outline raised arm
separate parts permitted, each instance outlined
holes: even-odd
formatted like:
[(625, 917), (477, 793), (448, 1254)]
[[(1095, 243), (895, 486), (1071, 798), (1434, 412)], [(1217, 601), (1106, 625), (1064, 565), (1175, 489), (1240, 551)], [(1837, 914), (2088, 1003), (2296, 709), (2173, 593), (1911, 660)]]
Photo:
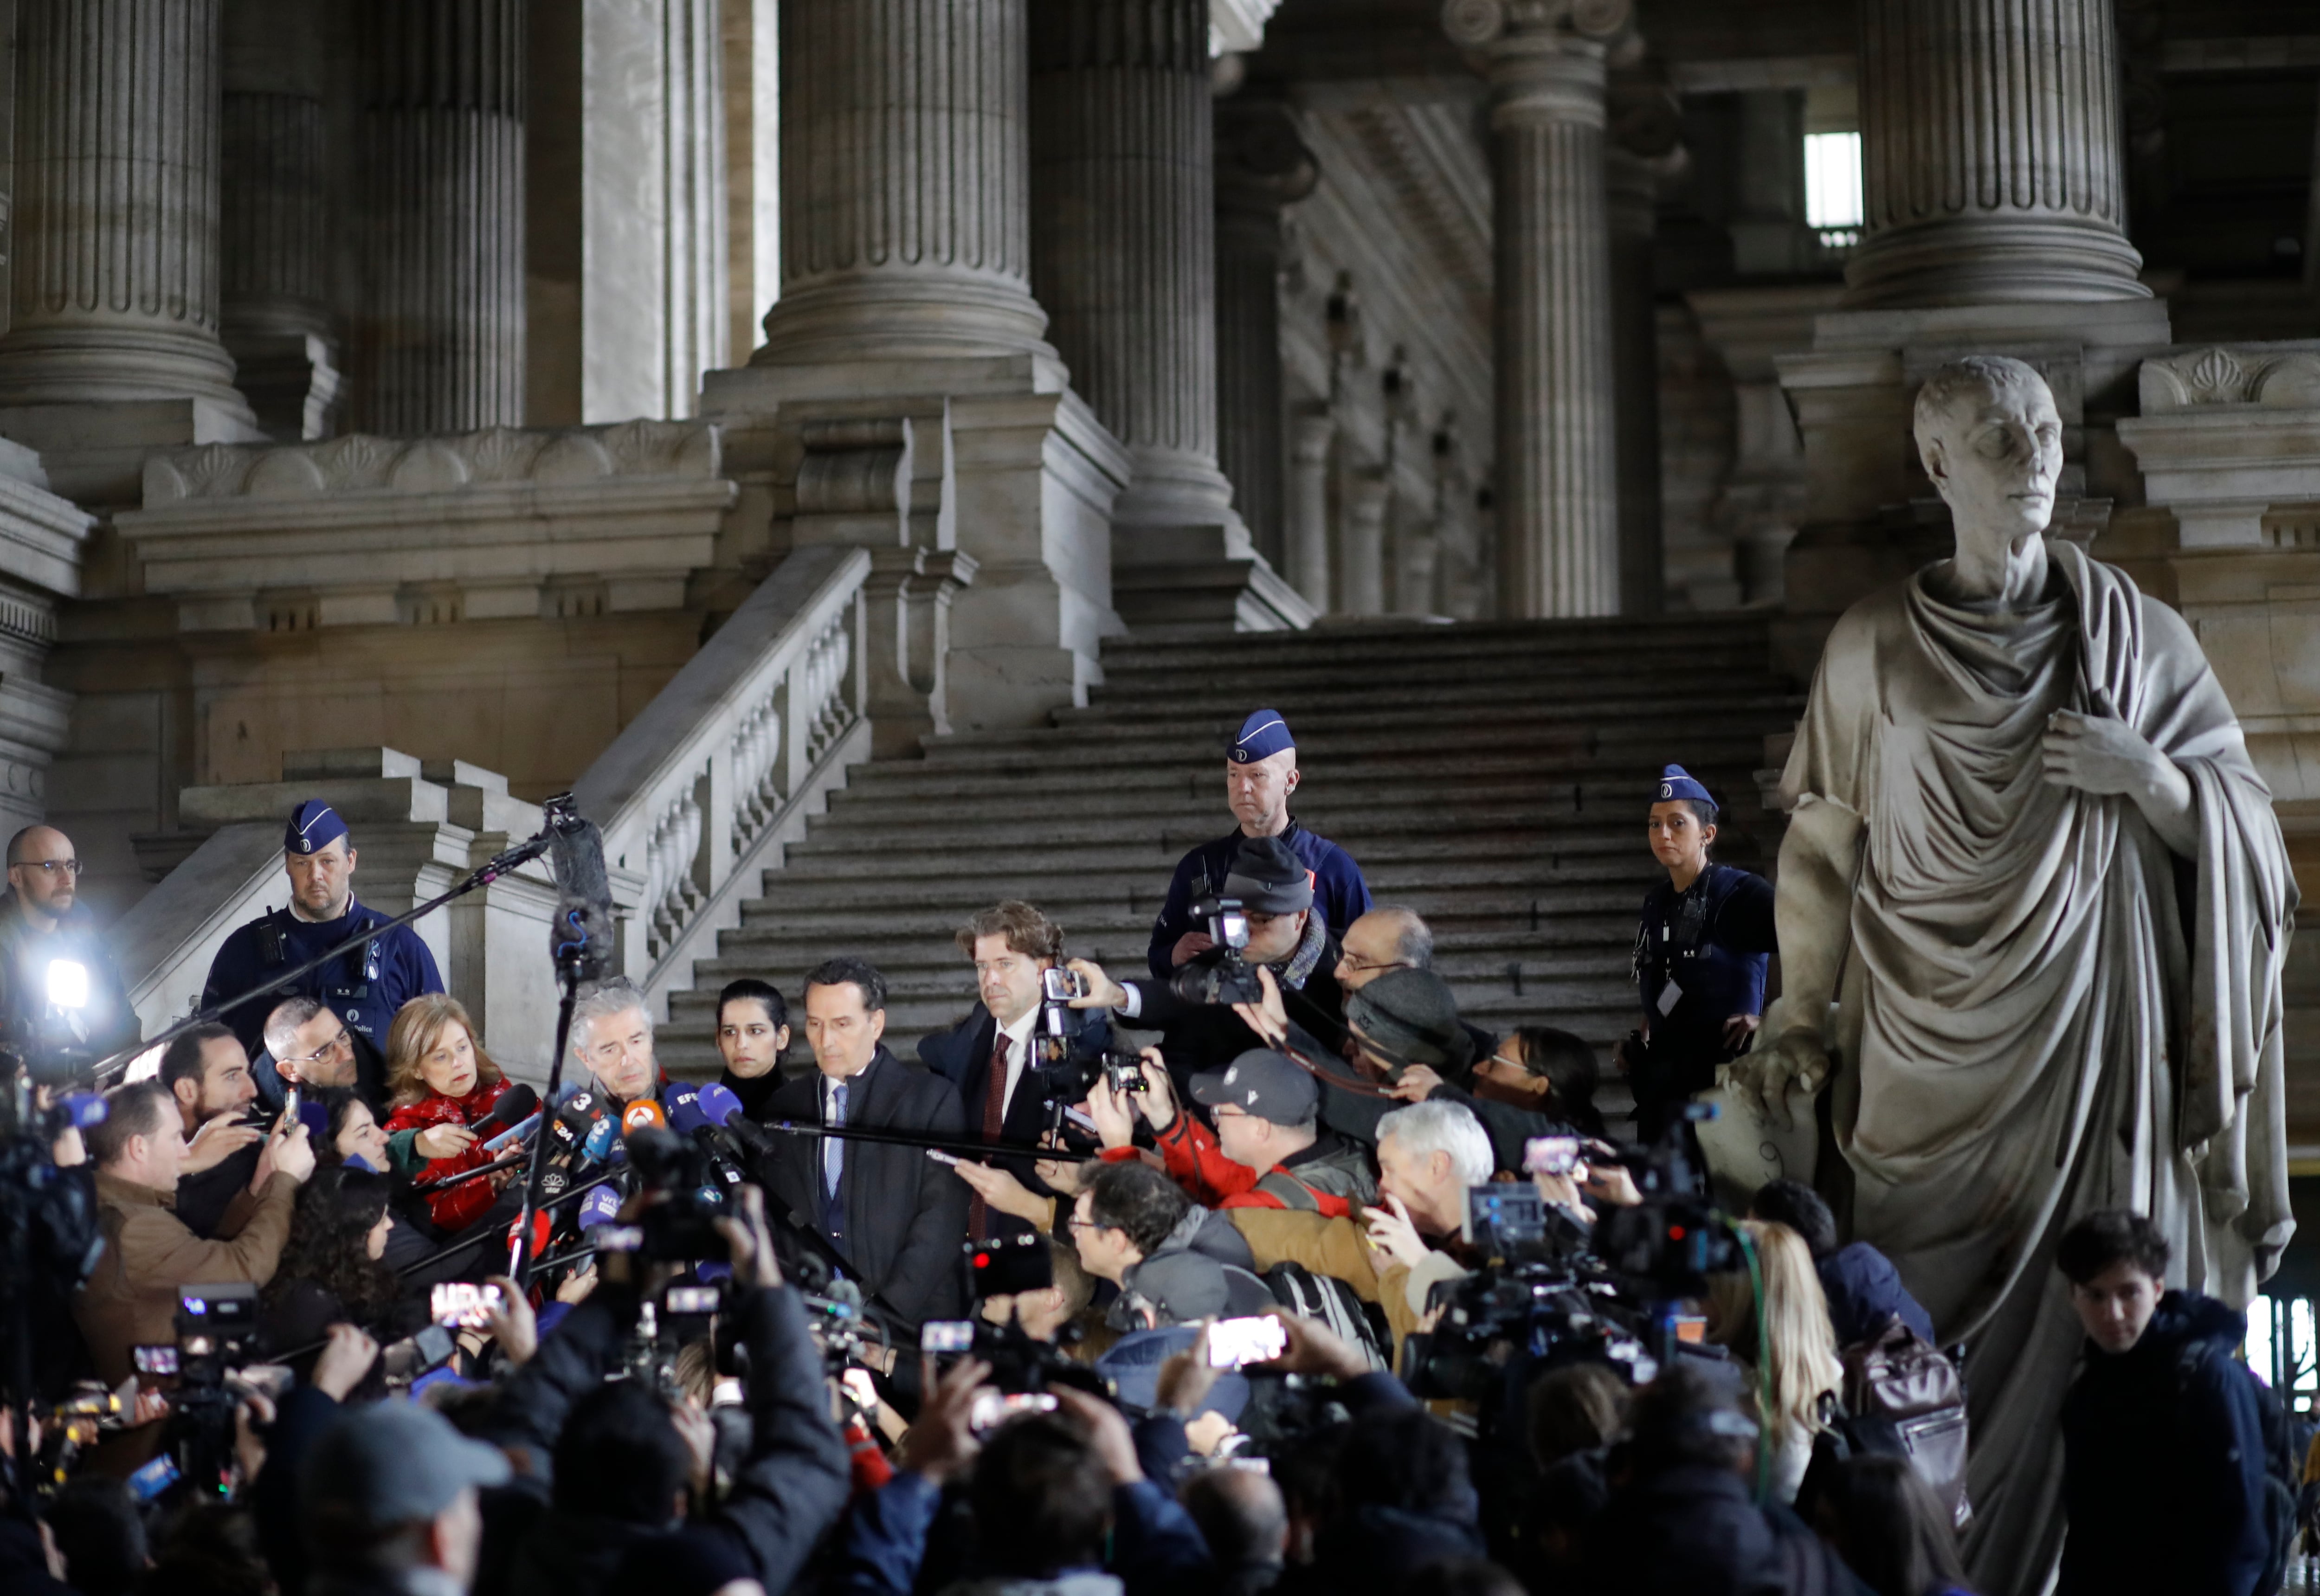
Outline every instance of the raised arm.
[(1836, 997), (1835, 985), (1850, 932), (1850, 911), (1865, 830), (1862, 815), (1839, 803), (1807, 796), (1792, 814), (1780, 855), (1775, 908), (1783, 991), (1768, 1015), (1758, 1047), (1733, 1062), (1729, 1076), (1738, 1093), (1762, 1120), (1783, 1127), (1790, 1121), (1785, 1095), (1792, 1080), (1816, 1093), (1826, 1083), (1831, 1066), (1822, 1038), (1827, 1005)]

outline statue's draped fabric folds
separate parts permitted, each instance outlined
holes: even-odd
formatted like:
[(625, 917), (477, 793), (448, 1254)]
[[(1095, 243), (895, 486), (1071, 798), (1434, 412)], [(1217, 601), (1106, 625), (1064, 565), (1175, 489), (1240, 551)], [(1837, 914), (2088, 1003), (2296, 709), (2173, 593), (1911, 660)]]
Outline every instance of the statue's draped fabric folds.
[[(2052, 1253), (2067, 1223), (2089, 1211), (2125, 1206), (2152, 1214), (2173, 1239), (2184, 1284), (2244, 1304), (2292, 1233), (2284, 1154), (2280, 970), (2297, 898), (2277, 821), (2225, 696), (2186, 622), (2116, 570), (2057, 540), (2044, 600), (2010, 610), (1959, 607), (1933, 595), (1922, 573), (1854, 606), (1831, 635), (1783, 781), (1791, 804), (1840, 804), (1866, 821), (1836, 1023), (1834, 1122), (1854, 1181), (1854, 1231), (1892, 1255), (1945, 1342), (1969, 1345), (1977, 1568), (2049, 1566), (2061, 1532), (2058, 1411), (2082, 1334)], [(2042, 739), (2057, 710), (2124, 720), (2187, 775), (2197, 795), (2197, 855), (2173, 853), (2132, 803), (2042, 779)]]

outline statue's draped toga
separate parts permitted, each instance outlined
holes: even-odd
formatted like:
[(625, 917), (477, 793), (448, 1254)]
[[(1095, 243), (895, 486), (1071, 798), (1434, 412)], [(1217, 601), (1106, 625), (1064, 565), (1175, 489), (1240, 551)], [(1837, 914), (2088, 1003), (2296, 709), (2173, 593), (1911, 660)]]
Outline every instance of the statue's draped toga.
[[(2284, 1146), (2280, 969), (2297, 898), (2279, 827), (2226, 698), (2183, 619), (2071, 545), (2054, 541), (2047, 602), (2004, 614), (1953, 606), (1929, 593), (1923, 574), (1857, 603), (1830, 636), (1783, 780), (1790, 803), (1841, 804), (1863, 818), (1864, 844), (1833, 1042), (1843, 1062), (1832, 1089), (1837, 1138), (1854, 1174), (1854, 1233), (1890, 1253), (1945, 1342), (1967, 1342), (1976, 1523), (1968, 1546), (1978, 1587), (2000, 1594), (2041, 1583), (2061, 1544), (2059, 1410), (2082, 1334), (2052, 1253), (2062, 1229), (2085, 1211), (2123, 1206), (2151, 1213), (2174, 1242), (2180, 1283), (2243, 1305), (2291, 1235)], [(2186, 773), (2198, 799), (2197, 857), (2173, 855), (2128, 799), (2095, 795), (2041, 779), (2041, 737), (2055, 710), (2121, 717)]]

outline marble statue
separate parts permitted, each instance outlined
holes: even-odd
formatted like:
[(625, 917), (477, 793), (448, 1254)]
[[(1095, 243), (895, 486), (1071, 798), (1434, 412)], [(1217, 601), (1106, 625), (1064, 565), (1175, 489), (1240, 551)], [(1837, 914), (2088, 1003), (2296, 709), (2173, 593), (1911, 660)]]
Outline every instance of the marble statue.
[(2067, 1223), (2091, 1209), (2128, 1206), (2157, 1218), (2176, 1247), (2170, 1282), (2245, 1304), (2292, 1234), (2284, 1136), (2280, 971), (2297, 896), (2278, 824), (2230, 705), (2185, 621), (2075, 545), (2046, 537), (2062, 459), (2060, 419), (2044, 380), (2022, 361), (1975, 356), (1936, 371), (1917, 397), (1914, 430), (1925, 467), (1954, 517), (1954, 555), (1853, 606), (1830, 636), (1782, 782), (1793, 815), (1780, 855), (1776, 916), (1785, 991), (1731, 1085), (1768, 1124), (1784, 1120), (1792, 1089), (1825, 1090), (1851, 1181), (1853, 1233), (1890, 1253), (1944, 1341), (1967, 1344), (1975, 1520), (1967, 1546), (1977, 1588), (2001, 1596), (2040, 1590), (2061, 1546), (2059, 1410), (2081, 1336), (2052, 1251)]

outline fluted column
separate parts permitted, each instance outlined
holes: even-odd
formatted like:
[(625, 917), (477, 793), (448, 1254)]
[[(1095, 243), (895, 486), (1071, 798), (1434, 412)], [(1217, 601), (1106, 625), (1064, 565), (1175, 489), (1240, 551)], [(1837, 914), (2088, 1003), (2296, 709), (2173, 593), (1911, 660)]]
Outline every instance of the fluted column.
[(524, 50), (526, 0), (372, 0), (360, 23), (365, 299), (355, 330), (356, 422), (364, 430), (392, 433), (464, 431), (522, 422), (525, 313), (523, 241)]
[(782, 297), (766, 317), (766, 341), (752, 362), (776, 364), (1050, 352), (1042, 339), (1047, 317), (1030, 295), (1024, 0), (784, 0), (780, 8)]
[(1446, 0), (1443, 23), (1455, 41), (1478, 53), (1492, 87), (1499, 560), (1500, 612), (1515, 618), (1609, 614), (1618, 610), (1620, 566), (1609, 240), (1605, 191), (1605, 38), (1625, 27), (1627, 0)]
[(15, 179), (11, 331), (0, 343), (0, 404), (197, 398), (216, 404), (246, 425), (249, 416), (219, 334), (219, 0), (22, 0), (17, 9)]
[[(1285, 108), (1275, 102), (1232, 99), (1216, 105), (1216, 262), (1219, 460), (1257, 551), (1278, 568), (1285, 560), (1283, 397), (1279, 321), (1282, 206), (1312, 193), (1319, 168)], [(1292, 575), (1291, 580), (1312, 600), (1315, 594)]]
[(1867, 232), (1846, 271), (1849, 307), (1922, 307), (1999, 302), (2080, 302), (2146, 297), (2138, 255), (2125, 239), (2113, 11), (2110, 0), (1862, 0), (1860, 55)]
[(1662, 182), (1684, 167), (1680, 104), (1663, 84), (1645, 82), (1618, 85), (1612, 90), (1610, 140), (1607, 151), (1606, 186), (1610, 257), (1613, 373), (1618, 398), (1616, 429), (1620, 613), (1631, 615), (1656, 614), (1663, 609), (1663, 585), (1657, 302), (1654, 279), (1656, 203)]
[(1228, 516), (1232, 491), (1218, 463), (1216, 252), (1208, 0), (1031, 0), (1033, 281), (1075, 388), (1129, 450), (1134, 477), (1114, 507), (1115, 525), (1219, 524)]
[(221, 335), (237, 367), (237, 382), (270, 437), (296, 440), (326, 435), (340, 383), (327, 283), (329, 233), (324, 171), (324, 99), (328, 88), (319, 9), (308, 0), (226, 0), (222, 23)]
[(1385, 612), (1384, 551), (1387, 519), (1392, 498), (1391, 484), (1382, 476), (1364, 474), (1355, 477), (1346, 486), (1344, 507), (1340, 565), (1341, 612), (1352, 615), (1378, 615)]
[(1288, 578), (1317, 612), (1328, 613), (1332, 608), (1329, 545), (1328, 467), (1337, 423), (1325, 408), (1299, 414), (1291, 425), (1291, 467), (1287, 497), (1286, 555)]

